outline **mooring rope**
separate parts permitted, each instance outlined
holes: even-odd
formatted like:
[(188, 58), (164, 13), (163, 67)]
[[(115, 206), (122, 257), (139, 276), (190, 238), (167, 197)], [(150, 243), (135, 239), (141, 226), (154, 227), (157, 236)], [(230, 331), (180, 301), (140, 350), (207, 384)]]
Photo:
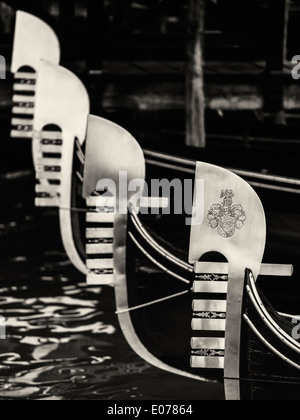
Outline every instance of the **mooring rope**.
[[(280, 176), (266, 174), (231, 168), (224, 168), (244, 178), (250, 178), (264, 181), (275, 182), (283, 184), (294, 185), (296, 188), (290, 188), (282, 186), (267, 184), (263, 182), (257, 182), (250, 180), (247, 182), (254, 187), (259, 188), (266, 189), (288, 193), (300, 194), (300, 179), (298, 179)], [(195, 170), (196, 160), (181, 158), (175, 156), (152, 151), (148, 150), (144, 150), (144, 155), (145, 153), (147, 163), (152, 166), (156, 166), (189, 174), (194, 174)]]
[(147, 303), (134, 307), (121, 310), (115, 312), (116, 315), (118, 315), (131, 312), (134, 311), (157, 304), (182, 296), (189, 293), (191, 291), (187, 290), (183, 292), (182, 292), (172, 295)]
[(59, 210), (62, 210), (74, 212), (91, 213), (108, 214), (112, 214), (109, 212), (100, 212), (96, 209), (79, 208), (75, 207), (61, 207), (60, 205)]

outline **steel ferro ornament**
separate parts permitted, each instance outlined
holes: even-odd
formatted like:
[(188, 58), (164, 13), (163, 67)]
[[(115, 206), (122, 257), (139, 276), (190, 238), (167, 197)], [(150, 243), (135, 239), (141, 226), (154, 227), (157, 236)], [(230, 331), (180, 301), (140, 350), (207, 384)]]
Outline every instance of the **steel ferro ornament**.
[(220, 236), (224, 238), (230, 238), (235, 235), (236, 229), (241, 230), (246, 222), (247, 217), (242, 205), (233, 205), (234, 192), (227, 189), (222, 191), (220, 196), (221, 200), (223, 197), (223, 204), (214, 204), (209, 211), (207, 217), (210, 225), (212, 229), (217, 229)]

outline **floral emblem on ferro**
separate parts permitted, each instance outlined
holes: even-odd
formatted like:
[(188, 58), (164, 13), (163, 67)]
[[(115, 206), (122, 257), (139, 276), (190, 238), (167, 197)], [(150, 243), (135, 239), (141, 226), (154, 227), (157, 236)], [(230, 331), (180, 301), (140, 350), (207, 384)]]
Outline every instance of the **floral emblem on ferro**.
[(220, 198), (224, 200), (222, 204), (214, 204), (211, 208), (208, 213), (208, 220), (210, 225), (212, 229), (217, 229), (220, 236), (224, 238), (230, 238), (235, 235), (236, 229), (241, 230), (246, 222), (247, 217), (242, 205), (233, 205), (233, 201), (234, 193), (232, 190), (222, 190)]

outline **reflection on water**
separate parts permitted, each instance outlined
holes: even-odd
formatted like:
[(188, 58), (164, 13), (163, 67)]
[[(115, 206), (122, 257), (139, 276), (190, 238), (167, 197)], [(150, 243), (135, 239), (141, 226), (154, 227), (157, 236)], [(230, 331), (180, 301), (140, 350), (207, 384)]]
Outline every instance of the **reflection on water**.
[[(75, 399), (118, 400), (143, 399), (165, 400), (222, 398), (222, 390), (217, 385), (205, 385), (170, 375), (151, 367), (137, 356), (130, 348), (124, 339), (114, 313), (114, 295), (112, 289), (85, 285), (85, 278), (74, 270), (64, 254), (60, 240), (55, 210), (41, 213), (32, 207), (33, 197), (28, 193), (33, 187), (25, 171), (23, 180), (20, 173), (16, 176), (10, 175), (9, 197), (15, 187), (17, 200), (12, 201), (8, 197), (8, 203), (4, 200), (0, 212), (0, 242), (1, 246), (0, 275), (0, 314), (6, 318), (7, 338), (0, 341), (0, 399), (33, 399), (56, 400)], [(5, 188), (2, 184), (2, 198), (8, 185), (5, 178)], [(20, 187), (20, 177), (22, 181), (22, 191)], [(24, 180), (28, 180), (27, 188)]]

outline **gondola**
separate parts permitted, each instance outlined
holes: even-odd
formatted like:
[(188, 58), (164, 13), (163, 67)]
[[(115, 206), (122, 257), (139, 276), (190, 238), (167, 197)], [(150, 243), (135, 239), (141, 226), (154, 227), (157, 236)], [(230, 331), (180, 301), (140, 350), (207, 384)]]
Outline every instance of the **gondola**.
[[(158, 287), (157, 292), (159, 296), (163, 290), (176, 292), (170, 295), (186, 303), (186, 294), (178, 290), (178, 285), (174, 287), (174, 277), (182, 283), (193, 285), (194, 267), (185, 263), (178, 257), (174, 256), (157, 242), (147, 231), (137, 217), (131, 216), (129, 221), (136, 230), (136, 237), (128, 230), (128, 242), (132, 244), (126, 247), (126, 233), (124, 229), (124, 216), (117, 216), (107, 208), (105, 212), (97, 211), (99, 200), (98, 181), (106, 178), (118, 181), (116, 176), (123, 170), (129, 171), (129, 181), (135, 179), (145, 179), (145, 163), (142, 151), (130, 134), (113, 123), (97, 117), (89, 117), (88, 124), (86, 154), (81, 161), (84, 166), (82, 197), (86, 199), (88, 207), (86, 217), (87, 224), (86, 233), (87, 237), (86, 252), (78, 253), (77, 248), (81, 247), (82, 228), (78, 218), (78, 190), (73, 186), (75, 203), (71, 201), (70, 186), (67, 194), (62, 191), (63, 203), (54, 193), (55, 186), (50, 186), (51, 175), (45, 174), (43, 168), (37, 177), (41, 183), (42, 178), (47, 181), (37, 186), (38, 199), (36, 205), (59, 206), (61, 215), (67, 215), (69, 227), (61, 217), (61, 230), (67, 252), (72, 262), (84, 273), (88, 272), (88, 284), (114, 285), (116, 292), (118, 314), (122, 328), (129, 343), (137, 353), (153, 364), (168, 371), (201, 380), (220, 380), (224, 375), (215, 375), (215, 370), (221, 371), (225, 368), (224, 357), (211, 357), (207, 367), (201, 371), (201, 376), (194, 373), (202, 356), (192, 356), (192, 368), (186, 368), (182, 360), (183, 348), (177, 345), (178, 337), (173, 330), (173, 343), (169, 349), (173, 348), (176, 356), (172, 356), (176, 362), (170, 363), (167, 358), (173, 352), (167, 351), (161, 357), (157, 357), (151, 347), (151, 340), (157, 341), (155, 330), (146, 337), (137, 336), (136, 331), (149, 331), (149, 326), (139, 326), (142, 320), (141, 316), (137, 315), (137, 321), (124, 307), (132, 300), (134, 308), (139, 308), (146, 303), (138, 296), (131, 297), (128, 291), (133, 290), (135, 295), (140, 286), (135, 288), (124, 281), (124, 277), (134, 279), (135, 267), (131, 262), (139, 252), (167, 277), (172, 277), (172, 286)], [(62, 132), (68, 132), (65, 116), (60, 118), (53, 106), (53, 98), (58, 96), (54, 86), (59, 72), (63, 72), (74, 84), (73, 76), (64, 70), (48, 63), (41, 63), (38, 80), (48, 82), (37, 85), (37, 103), (42, 102), (37, 108), (34, 123), (35, 130), (34, 151), (35, 157), (42, 151), (46, 125), (55, 125), (54, 137), (58, 136), (58, 127), (63, 127)], [(72, 135), (66, 143), (63, 136), (63, 145), (69, 144), (62, 156), (68, 156), (69, 164), (64, 167), (66, 171), (62, 180), (72, 173), (70, 150), (74, 150), (76, 130), (72, 127)], [(291, 270), (287, 267), (266, 266), (263, 274), (291, 275)], [(81, 114), (81, 139), (85, 133), (87, 111), (87, 106)], [(50, 164), (41, 155), (36, 161), (36, 168)], [(240, 399), (240, 391), (227, 391), (229, 399)], [(125, 262), (126, 257), (130, 262), (129, 267), (133, 268), (133, 272), (124, 270), (124, 266), (118, 267), (119, 263)], [(158, 336), (171, 343), (168, 332), (159, 330)], [(198, 349), (199, 341), (193, 337), (191, 347), (197, 347), (195, 354), (208, 349)], [(191, 314), (191, 297), (182, 319)], [(264, 245), (265, 221), (260, 221), (263, 227), (261, 241)], [(218, 354), (224, 354), (224, 345), (219, 349), (211, 349)], [(251, 211), (256, 215), (262, 208), (261, 204), (257, 204), (257, 208)], [(218, 295), (224, 295), (224, 280)], [(239, 375), (235, 372), (234, 379), (230, 378), (229, 383), (235, 382)], [(66, 89), (65, 80), (58, 90)], [(120, 236), (120, 253), (116, 248)], [(87, 254), (87, 270), (83, 264)], [(77, 156), (82, 153), (78, 143)], [(144, 340), (149, 343), (150, 349), (144, 345)], [(171, 316), (167, 325), (173, 325)], [(225, 273), (216, 275), (224, 279)], [(49, 107), (44, 99), (49, 97)], [(186, 334), (188, 329), (186, 324), (183, 330)], [(241, 182), (245, 193), (245, 182)], [(250, 265), (244, 264), (243, 271)], [(80, 90), (83, 95), (84, 90), (81, 85)], [(119, 285), (117, 278), (123, 279)], [(212, 367), (217, 363), (218, 369)], [(123, 150), (122, 155), (117, 152)], [(224, 324), (224, 317), (220, 322)], [(128, 293), (128, 302), (125, 301)], [(220, 337), (215, 341), (220, 342)], [(203, 236), (197, 233), (197, 237)], [(48, 81), (53, 80), (53, 84)]]
[(34, 165), (36, 172), (36, 198), (35, 203), (37, 207), (58, 207), (61, 236), (67, 254), (73, 265), (82, 273), (86, 274), (86, 268), (84, 263), (85, 255), (81, 240), (81, 228), (84, 224), (80, 222), (80, 212), (75, 209), (82, 208), (82, 184), (84, 157), (82, 147), (85, 141), (87, 122), (89, 111), (89, 97), (85, 88), (79, 79), (72, 73), (64, 68), (42, 60), (39, 67), (36, 90), (36, 105), (33, 123), (33, 140), (32, 145)]
[(17, 11), (16, 18), (11, 71), (14, 75), (14, 88), (11, 139), (30, 139), (32, 143), (32, 158), (35, 171), (36, 184), (35, 189), (36, 196), (34, 205), (41, 208), (49, 207), (58, 209), (61, 235), (65, 250), (72, 264), (81, 272), (86, 274), (84, 247), (81, 242), (80, 226), (84, 226), (79, 212), (73, 210), (82, 207), (82, 199), (81, 194), (83, 171), (84, 155), (83, 150), (86, 132), (87, 117), (89, 113), (90, 106), (88, 93), (79, 79), (70, 71), (58, 65), (60, 60), (60, 45), (56, 34), (45, 22), (34, 16), (22, 11)]
[[(129, 170), (128, 184), (134, 177), (141, 178), (144, 173), (145, 163), (140, 147), (129, 134), (101, 119), (91, 116), (88, 126), (86, 168), (97, 168), (94, 174), (85, 172), (84, 192), (92, 194), (88, 199), (87, 225), (88, 281), (93, 284), (113, 284), (115, 289), (117, 313), (122, 330), (129, 344), (141, 357), (158, 368), (201, 381), (224, 381), (224, 390), (227, 400), (238, 400), (253, 397), (251, 386), (257, 381), (284, 387), (287, 381), (294, 383), (292, 397), (296, 397), (299, 386), (298, 343), (287, 333), (281, 337), (273, 333), (275, 328), (280, 334), (284, 324), (291, 334), (293, 326), (268, 304), (267, 315), (274, 317), (273, 328), (269, 332), (270, 338), (256, 333), (260, 323), (264, 323), (267, 316), (260, 313), (254, 324), (249, 314), (251, 295), (249, 287), (258, 295), (255, 280), (245, 285), (245, 280), (258, 279), (263, 275), (271, 281), (274, 276), (289, 278), (294, 270), (290, 266), (262, 264), (266, 238), (266, 224), (264, 210), (258, 197), (249, 184), (231, 172), (205, 163), (197, 163), (196, 179), (205, 179), (205, 217), (202, 224), (191, 227), (189, 258), (184, 260), (182, 251), (174, 255), (174, 246), (166, 244), (150, 227), (152, 223), (141, 221), (135, 207), (127, 214), (119, 215), (111, 206), (105, 207), (101, 199), (101, 191), (94, 190), (98, 180), (104, 177), (117, 182), (119, 171)], [(273, 358), (270, 371), (260, 377), (253, 367), (252, 359), (256, 354), (254, 345), (261, 346), (261, 357)], [(95, 139), (108, 132), (102, 139), (102, 153), (97, 156), (89, 154), (95, 149)], [(279, 376), (278, 371), (280, 363), (286, 366), (285, 376)], [(118, 144), (123, 146), (122, 156), (115, 160)], [(269, 341), (281, 341), (282, 346), (269, 346)], [(289, 341), (284, 352), (279, 350), (285, 343), (282, 337)], [(223, 202), (215, 204), (220, 196)], [(89, 164), (97, 160), (98, 166)]]
[[(262, 264), (266, 238), (266, 222), (262, 204), (250, 185), (233, 172), (205, 163), (199, 163), (146, 151), (149, 167), (156, 161), (158, 166), (195, 176), (195, 182), (201, 179), (205, 181), (204, 220), (190, 229), (184, 223), (183, 217), (174, 218), (160, 214), (163, 201), (143, 197), (139, 206), (157, 210), (156, 217), (151, 216), (139, 217), (139, 207), (131, 205), (135, 192), (130, 190), (126, 199), (115, 202), (113, 193), (99, 186), (99, 181), (106, 179), (115, 181), (117, 198), (120, 192), (119, 171), (127, 171), (127, 184), (136, 179), (145, 180), (146, 167), (143, 151), (131, 135), (120, 127), (104, 119), (90, 116), (88, 95), (80, 81), (70, 72), (52, 63), (41, 61), (38, 70), (33, 123), (33, 155), (37, 173), (36, 206), (59, 207), (61, 233), (66, 252), (72, 262), (87, 278), (89, 284), (114, 286), (116, 298), (116, 312), (126, 339), (137, 354), (156, 367), (200, 381), (223, 381), (225, 397), (230, 400), (261, 398), (264, 393), (256, 390), (264, 383), (275, 384), (279, 389), (288, 383), (293, 391), (299, 388), (299, 345), (292, 337), (293, 325), (286, 320), (293, 316), (282, 316), (275, 311), (258, 290), (254, 279), (259, 280), (259, 276), (289, 278), (292, 274), (291, 266)], [(239, 175), (250, 179), (254, 186), (258, 180), (266, 182), (272, 191), (279, 184), (284, 188), (298, 189), (298, 181), (241, 171)], [(259, 352), (260, 360), (267, 360), (268, 369), (264, 371), (264, 361), (259, 367), (255, 358)], [(174, 251), (175, 236), (180, 238), (178, 250)], [(116, 211), (115, 204), (127, 209), (121, 214)], [(82, 146), (87, 137), (85, 154)]]

